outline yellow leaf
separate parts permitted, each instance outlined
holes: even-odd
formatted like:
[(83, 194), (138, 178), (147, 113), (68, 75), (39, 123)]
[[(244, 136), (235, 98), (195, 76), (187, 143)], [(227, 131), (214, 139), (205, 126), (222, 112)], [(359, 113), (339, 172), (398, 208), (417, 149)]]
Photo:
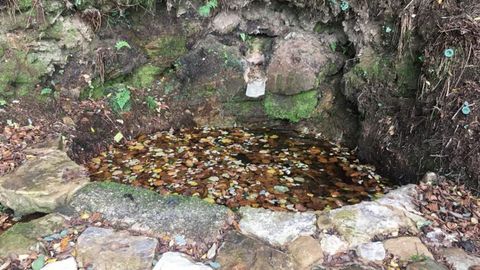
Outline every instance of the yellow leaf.
[(143, 171), (143, 166), (141, 165), (136, 165), (132, 167), (132, 170), (135, 172), (139, 172)]
[(222, 143), (227, 144), (231, 144), (233, 141), (231, 139), (227, 138), (223, 138), (221, 141)]
[(163, 171), (161, 168), (156, 168), (152, 171), (155, 173), (159, 173)]
[(94, 158), (93, 157), (92, 162), (96, 164), (100, 164), (101, 163), (101, 159), (99, 158)]
[(187, 183), (192, 186), (198, 186), (198, 183), (194, 181), (188, 181)]
[(207, 197), (203, 199), (205, 201), (209, 203), (214, 204), (215, 202), (215, 200), (214, 199), (210, 197)]
[(134, 144), (136, 145), (130, 146), (129, 145), (129, 149), (132, 150), (142, 150), (146, 147), (142, 144), (138, 143)]
[(90, 215), (88, 212), (83, 212), (80, 217), (81, 219), (85, 220), (89, 219)]

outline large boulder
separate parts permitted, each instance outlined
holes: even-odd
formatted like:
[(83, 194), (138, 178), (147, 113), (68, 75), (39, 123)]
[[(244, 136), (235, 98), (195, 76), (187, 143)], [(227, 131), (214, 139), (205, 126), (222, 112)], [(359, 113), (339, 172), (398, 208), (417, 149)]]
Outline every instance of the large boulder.
[(131, 230), (165, 238), (180, 239), (188, 245), (196, 245), (201, 250), (206, 251), (207, 245), (216, 241), (221, 237), (222, 231), (228, 227), (233, 221), (233, 213), (226, 207), (209, 203), (195, 197), (188, 197), (172, 195), (164, 196), (149, 190), (114, 183), (103, 182), (90, 184), (76, 193), (68, 207), (76, 213), (91, 212), (96, 212), (115, 226), (127, 227)]
[(65, 219), (61, 216), (57, 214), (51, 214), (44, 217), (25, 223), (18, 223), (4, 233), (0, 235), (0, 258), (6, 257), (13, 254), (20, 255), (25, 254), (29, 254), (37, 242), (39, 238), (53, 234), (53, 233), (62, 229), (64, 225)]
[(88, 173), (85, 168), (77, 164), (70, 159), (65, 152), (52, 148), (33, 148), (26, 150), (27, 161), (13, 173), (0, 177), (0, 202), (4, 205), (14, 210), (17, 215), (23, 215), (38, 212), (49, 213), (60, 207), (65, 205), (74, 193), (89, 182)]
[(77, 260), (84, 266), (90, 266), (97, 270), (119, 269), (142, 270), (152, 268), (153, 261), (158, 242), (156, 239), (143, 236), (134, 236), (125, 231), (115, 231), (111, 229), (107, 229), (94, 227), (88, 227), (79, 237), (77, 243)]
[(313, 34), (297, 33), (291, 33), (284, 39), (279, 40), (274, 47), (274, 52), (267, 70), (267, 91), (271, 93), (286, 95), (292, 95), (318, 88), (320, 84), (324, 81), (326, 77), (337, 73), (343, 66), (345, 59), (343, 55), (332, 50), (328, 41), (323, 41)]

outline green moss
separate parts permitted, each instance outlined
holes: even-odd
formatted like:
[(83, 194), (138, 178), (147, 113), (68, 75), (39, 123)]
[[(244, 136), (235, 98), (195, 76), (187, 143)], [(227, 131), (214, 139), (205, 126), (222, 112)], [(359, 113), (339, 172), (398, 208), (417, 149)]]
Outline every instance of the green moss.
[(149, 64), (146, 65), (141, 67), (133, 74), (131, 81), (132, 85), (133, 86), (139, 88), (144, 88), (151, 87), (156, 77), (157, 76), (161, 73), (162, 69), (153, 65)]
[(417, 88), (418, 80), (420, 75), (421, 69), (418, 62), (413, 57), (407, 56), (402, 59), (402, 60), (398, 62), (396, 66), (397, 80), (397, 85), (399, 89), (401, 95), (405, 97), (414, 97)]
[(288, 120), (292, 122), (298, 122), (303, 119), (309, 118), (315, 109), (318, 103), (317, 92), (316, 90), (310, 90), (312, 91), (303, 92), (299, 94), (291, 96), (286, 96), (270, 94), (267, 94), (264, 101), (264, 106), (266, 114), (269, 116), (276, 119), (283, 119)]
[(33, 5), (32, 0), (19, 0), (18, 3), (18, 7), (21, 11), (25, 11), (30, 9)]
[(187, 52), (186, 43), (186, 38), (182, 36), (163, 36), (151, 42), (145, 46), (146, 51), (150, 58), (156, 62), (161, 67), (163, 66), (164, 68), (170, 65), (174, 61), (178, 58), (183, 55)]
[(48, 64), (37, 58), (36, 55), (20, 51), (10, 51), (8, 58), (5, 54), (1, 60), (2, 64), (0, 67), (0, 96), (23, 96), (29, 94), (36, 84), (40, 82), (40, 78), (45, 74)]

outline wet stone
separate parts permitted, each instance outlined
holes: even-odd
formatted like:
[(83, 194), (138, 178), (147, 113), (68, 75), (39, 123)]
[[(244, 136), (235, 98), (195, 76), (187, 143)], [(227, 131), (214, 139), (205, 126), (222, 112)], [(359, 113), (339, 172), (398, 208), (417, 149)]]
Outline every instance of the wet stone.
[(219, 249), (216, 260), (221, 265), (221, 269), (238, 269), (261, 270), (288, 270), (295, 269), (291, 258), (285, 253), (275, 249), (259, 240), (243, 235), (237, 232), (232, 231), (227, 233), (224, 239), (224, 242)]
[(78, 165), (69, 158), (65, 152), (51, 148), (40, 148), (36, 149), (29, 149), (25, 151), (29, 157), (25, 163), (12, 173), (4, 176), (0, 177), (0, 203), (14, 210), (17, 215), (25, 215), (38, 212), (49, 213), (57, 208), (66, 204), (74, 192), (86, 185), (89, 181), (87, 170)]
[(239, 224), (241, 232), (245, 234), (254, 236), (265, 241), (275, 246), (283, 246), (301, 236), (313, 235), (316, 231), (315, 223), (316, 219), (316, 215), (313, 213), (302, 213), (280, 212), (275, 212), (270, 210), (257, 208), (244, 207), (239, 210), (242, 217)]
[(222, 231), (229, 226), (233, 220), (233, 213), (226, 207), (209, 203), (195, 197), (168, 195), (164, 196), (152, 191), (120, 184), (103, 182), (90, 184), (75, 194), (69, 208), (79, 214), (85, 212), (98, 212), (107, 220), (117, 226), (126, 226), (132, 230), (161, 237), (173, 238), (181, 236), (183, 244), (198, 244), (197, 248), (207, 251), (208, 244), (215, 242), (221, 235)]
[(201, 263), (197, 263), (193, 261), (190, 257), (184, 254), (176, 252), (168, 252), (161, 255), (159, 260), (156, 264), (153, 270), (174, 270), (172, 269), (179, 270), (212, 270), (212, 268)]
[(141, 236), (133, 236), (129, 233), (125, 231), (116, 232), (112, 229), (108, 229), (93, 227), (89, 227), (79, 237), (77, 243), (77, 259), (83, 267), (92, 267), (97, 270), (122, 269), (140, 270), (151, 269), (155, 253), (158, 243), (157, 239)]
[(401, 237), (387, 240), (383, 242), (386, 250), (390, 253), (394, 255), (402, 260), (407, 261), (414, 257), (420, 256), (424, 256), (433, 260), (433, 256), (425, 245), (421, 241), (418, 237)]

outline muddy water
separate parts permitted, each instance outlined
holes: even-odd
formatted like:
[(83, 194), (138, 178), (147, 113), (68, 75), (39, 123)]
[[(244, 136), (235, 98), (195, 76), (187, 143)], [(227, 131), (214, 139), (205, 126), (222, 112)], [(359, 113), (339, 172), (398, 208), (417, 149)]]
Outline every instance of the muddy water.
[(191, 196), (198, 196), (212, 203), (223, 204), (233, 208), (244, 206), (262, 207), (278, 210), (304, 211), (308, 209), (319, 210), (357, 203), (363, 200), (370, 200), (384, 193), (388, 189), (387, 180), (376, 174), (373, 167), (360, 164), (354, 152), (323, 140), (274, 130), (260, 130), (252, 131), (241, 129), (220, 130), (216, 129), (186, 129), (176, 132), (164, 132), (141, 136), (135, 140), (112, 146), (108, 150), (92, 160), (88, 165), (93, 181), (112, 181), (145, 187), (163, 194), (179, 194)]

